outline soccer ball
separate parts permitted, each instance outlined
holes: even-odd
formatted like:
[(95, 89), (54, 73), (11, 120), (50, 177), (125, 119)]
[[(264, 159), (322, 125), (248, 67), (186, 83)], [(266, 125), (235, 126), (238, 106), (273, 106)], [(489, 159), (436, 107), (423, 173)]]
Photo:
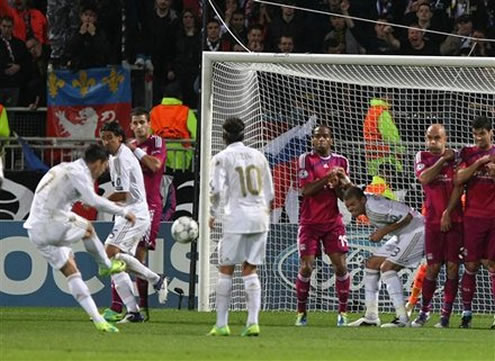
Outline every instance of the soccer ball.
[(186, 216), (182, 216), (175, 220), (173, 224), (172, 223), (171, 233), (174, 240), (179, 243), (188, 243), (197, 238), (199, 233), (198, 223), (190, 217)]

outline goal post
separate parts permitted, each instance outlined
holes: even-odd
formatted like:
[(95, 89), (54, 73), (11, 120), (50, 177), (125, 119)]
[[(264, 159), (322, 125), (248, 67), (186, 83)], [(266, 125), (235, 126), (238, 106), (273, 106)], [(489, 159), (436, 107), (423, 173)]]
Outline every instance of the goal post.
[[(262, 286), (262, 310), (296, 310), (295, 279), (298, 267), (297, 242), (298, 195), (296, 183), (295, 161), (298, 155), (310, 149), (309, 140), (312, 128), (318, 123), (331, 127), (333, 142), (332, 151), (348, 157), (351, 167), (351, 178), (355, 184), (388, 189), (394, 197), (420, 209), (423, 201), (422, 191), (414, 176), (413, 163), (416, 152), (424, 148), (424, 133), (428, 125), (437, 122), (444, 123), (449, 134), (449, 145), (457, 149), (472, 143), (470, 121), (477, 114), (488, 114), (493, 121), (495, 114), (495, 60), (488, 58), (420, 57), (396, 56), (335, 55), (205, 52), (203, 56), (202, 79), (200, 199), (199, 210), (200, 232), (199, 242), (198, 309), (204, 311), (213, 309), (217, 267), (217, 244), (221, 234), (220, 224), (212, 231), (208, 228), (209, 208), (209, 167), (211, 157), (224, 148), (221, 125), (228, 116), (238, 116), (246, 122), (245, 144), (264, 152), (271, 165), (275, 184), (276, 196), (267, 248), (266, 262), (259, 270)], [(351, 276), (350, 311), (361, 312), (364, 305), (363, 262), (376, 246), (366, 241), (371, 228), (363, 221), (351, 220), (348, 214), (344, 214), (350, 249), (347, 259)], [(334, 288), (334, 276), (329, 259), (323, 257), (316, 262), (311, 282), (309, 309), (334, 311), (338, 303)], [(494, 313), (495, 307), (492, 299), (488, 273), (484, 268), (478, 275), (477, 294), (473, 304), (474, 312)], [(365, 132), (364, 119), (375, 121), (383, 115), (394, 127), (378, 130), (384, 132), (378, 141)], [(232, 310), (245, 309), (243, 282), (237, 277), (233, 283)], [(409, 292), (414, 270), (405, 269), (400, 273), (405, 290)], [(392, 311), (393, 307), (385, 293), (380, 293), (380, 311)], [(439, 310), (442, 298), (435, 294), (433, 308)], [(439, 278), (437, 293), (442, 292), (444, 273)], [(459, 296), (454, 309), (459, 309)]]

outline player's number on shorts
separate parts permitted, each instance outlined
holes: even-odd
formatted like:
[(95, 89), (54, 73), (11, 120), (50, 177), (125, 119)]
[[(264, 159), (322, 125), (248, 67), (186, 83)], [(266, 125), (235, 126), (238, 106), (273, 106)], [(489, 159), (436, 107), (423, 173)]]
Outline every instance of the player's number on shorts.
[(259, 168), (254, 165), (250, 165), (244, 168), (242, 167), (236, 167), (235, 169), (239, 174), (242, 197), (246, 197), (248, 192), (252, 195), (256, 196), (260, 194), (262, 184), (261, 181), (261, 173)]
[(340, 235), (339, 238), (338, 238), (341, 243), (342, 248), (343, 247), (347, 247), (348, 246), (348, 242), (346, 236), (347, 235)]

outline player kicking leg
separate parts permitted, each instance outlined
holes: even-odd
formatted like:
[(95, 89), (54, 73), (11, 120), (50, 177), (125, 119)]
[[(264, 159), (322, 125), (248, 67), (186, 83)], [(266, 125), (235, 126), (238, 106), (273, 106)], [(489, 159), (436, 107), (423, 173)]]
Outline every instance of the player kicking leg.
[[(136, 219), (136, 224), (132, 227), (124, 223), (120, 217), (116, 217), (114, 228), (105, 242), (107, 255), (111, 258), (117, 259), (125, 262), (128, 272), (135, 274), (138, 278), (144, 279), (151, 283), (158, 294), (158, 299), (160, 303), (165, 303), (168, 294), (166, 276), (157, 274), (144, 265), (137, 259), (133, 256), (137, 247), (138, 242), (149, 227), (149, 219)], [(133, 286), (131, 279), (128, 273), (125, 272), (111, 276), (116, 290), (126, 308), (127, 314), (118, 322), (144, 322), (144, 318), (140, 312)], [(113, 316), (107, 312), (106, 317)]]
[[(54, 269), (59, 269), (66, 278), (69, 290), (73, 296), (90, 317), (98, 331), (107, 332), (120, 332), (117, 328), (105, 320), (100, 314), (87, 286), (83, 280), (77, 266), (70, 246), (81, 239), (86, 249), (95, 259), (99, 265), (99, 274), (106, 276), (118, 274), (125, 270), (125, 263), (117, 260), (112, 261), (107, 257), (101, 242), (98, 238), (91, 223), (83, 218), (71, 212), (60, 216), (61, 222), (54, 221), (47, 224), (37, 224), (28, 229), (28, 233), (30, 240), (34, 243), (45, 258)], [(61, 241), (53, 241), (59, 239)]]

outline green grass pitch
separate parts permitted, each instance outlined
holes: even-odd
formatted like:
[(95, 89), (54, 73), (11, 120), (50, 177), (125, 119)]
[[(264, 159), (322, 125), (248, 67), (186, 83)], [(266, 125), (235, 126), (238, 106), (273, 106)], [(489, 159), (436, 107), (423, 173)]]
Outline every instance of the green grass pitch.
[[(453, 316), (451, 329), (433, 329), (438, 317), (433, 317), (424, 329), (336, 328), (336, 313), (309, 313), (309, 326), (303, 328), (293, 327), (295, 313), (281, 312), (263, 312), (260, 316), (261, 336), (242, 339), (239, 335), (246, 316), (244, 312), (233, 312), (230, 316), (231, 337), (205, 337), (214, 322), (216, 314), (171, 310), (152, 310), (150, 323), (119, 325), (121, 333), (115, 334), (98, 333), (80, 308), (21, 308), (1, 307), (0, 312), (0, 360), (104, 360), (113, 361), (136, 360), (353, 360), (422, 360), (495, 360), (495, 330), (489, 329), (493, 319), (490, 315), (475, 315), (472, 330), (458, 329), (459, 316)], [(393, 315), (384, 315), (381, 321), (389, 321)], [(353, 320), (361, 315), (353, 314), (349, 316)]]

